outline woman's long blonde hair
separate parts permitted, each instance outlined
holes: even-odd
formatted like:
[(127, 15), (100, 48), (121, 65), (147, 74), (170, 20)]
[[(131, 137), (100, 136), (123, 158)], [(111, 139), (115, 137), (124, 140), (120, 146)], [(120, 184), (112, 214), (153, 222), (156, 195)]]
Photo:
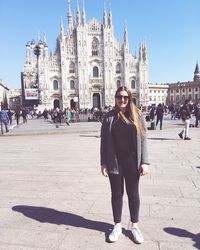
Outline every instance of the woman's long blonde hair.
[(128, 119), (122, 111), (121, 112), (115, 104), (115, 106), (118, 110), (118, 115), (122, 120), (124, 122), (127, 124), (133, 124), (135, 125), (137, 130), (137, 134), (141, 136), (141, 135), (145, 136), (146, 134), (146, 127), (144, 122), (143, 121), (142, 114), (141, 112), (136, 106), (133, 102), (132, 95), (130, 91), (128, 90), (126, 86), (122, 86), (118, 88), (115, 94), (115, 98), (117, 96), (119, 92), (124, 91), (126, 91), (128, 95), (129, 99), (126, 109), (126, 113), (128, 114)]

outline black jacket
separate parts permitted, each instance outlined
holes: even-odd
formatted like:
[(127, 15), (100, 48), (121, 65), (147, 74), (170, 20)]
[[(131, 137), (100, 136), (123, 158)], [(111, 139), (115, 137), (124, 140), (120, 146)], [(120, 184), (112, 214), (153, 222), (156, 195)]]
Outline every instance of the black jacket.
[[(110, 110), (112, 111), (108, 112), (103, 121), (101, 129), (101, 147), (100, 151), (101, 155), (101, 165), (106, 165), (109, 173), (118, 174), (119, 172), (119, 168), (116, 153), (115, 154), (111, 130), (113, 121), (115, 116), (117, 115), (115, 110)], [(146, 137), (141, 135), (141, 136), (137, 135), (137, 162), (138, 170), (141, 164), (149, 164), (148, 157), (147, 146), (147, 142)], [(144, 124), (144, 120), (141, 114), (141, 120)]]
[(191, 117), (190, 107), (187, 105), (183, 105), (180, 110), (180, 115), (182, 120), (184, 121), (190, 119)]

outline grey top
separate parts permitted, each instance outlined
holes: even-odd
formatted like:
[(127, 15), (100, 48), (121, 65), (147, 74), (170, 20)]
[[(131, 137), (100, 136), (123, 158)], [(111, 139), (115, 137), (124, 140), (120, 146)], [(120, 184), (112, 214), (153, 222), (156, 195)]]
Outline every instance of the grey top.
[[(110, 110), (107, 114), (103, 121), (103, 123), (101, 129), (101, 146), (100, 151), (101, 161), (101, 165), (106, 165), (109, 173), (117, 174), (119, 173), (119, 169), (117, 157), (115, 152), (114, 149), (113, 141), (111, 131), (112, 125), (114, 118), (117, 114), (115, 110)], [(137, 135), (137, 163), (138, 169), (140, 168), (141, 164), (149, 164), (148, 158), (147, 147), (147, 141), (146, 137), (141, 135)], [(144, 125), (144, 120), (142, 116), (141, 117), (141, 121)]]

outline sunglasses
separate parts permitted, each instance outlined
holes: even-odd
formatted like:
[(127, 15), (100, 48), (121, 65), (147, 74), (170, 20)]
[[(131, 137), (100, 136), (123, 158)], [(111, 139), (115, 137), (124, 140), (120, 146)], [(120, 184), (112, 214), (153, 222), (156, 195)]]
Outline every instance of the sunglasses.
[(116, 99), (120, 100), (124, 99), (124, 101), (128, 101), (129, 100), (129, 96), (118, 95), (117, 94)]

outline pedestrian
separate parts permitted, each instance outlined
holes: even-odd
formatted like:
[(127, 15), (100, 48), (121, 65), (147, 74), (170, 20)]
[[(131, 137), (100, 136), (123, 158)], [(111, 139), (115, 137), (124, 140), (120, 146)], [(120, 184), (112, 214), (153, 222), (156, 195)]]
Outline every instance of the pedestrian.
[(10, 132), (9, 131), (8, 127), (9, 119), (7, 112), (5, 110), (1, 110), (0, 113), (0, 119), (1, 129), (1, 133), (4, 134), (4, 128), (2, 127), (5, 127), (6, 132)]
[(189, 134), (190, 120), (191, 116), (190, 105), (190, 100), (188, 99), (186, 99), (184, 104), (180, 109), (180, 117), (182, 120), (184, 124), (184, 127), (182, 131), (178, 134), (181, 139), (187, 140), (191, 140), (192, 139), (188, 136)]
[(200, 103), (197, 103), (195, 106), (194, 110), (194, 114), (196, 119), (195, 123), (195, 127), (200, 127), (198, 125), (200, 118)]
[(153, 106), (152, 104), (152, 107), (151, 107), (149, 115), (150, 115), (150, 119), (153, 123), (154, 122), (156, 109), (154, 104)]
[(22, 110), (22, 112), (23, 124), (26, 124), (27, 122), (27, 111), (24, 107)]
[(42, 114), (44, 118), (45, 121), (49, 120), (48, 119), (48, 110), (45, 108)]
[(12, 117), (14, 113), (13, 113), (9, 108), (7, 113), (9, 118), (9, 124), (12, 125)]
[(69, 121), (70, 123), (71, 116), (71, 112), (69, 108), (67, 108), (66, 111), (66, 117), (65, 115), (66, 119), (66, 123), (69, 127), (70, 126)]
[(146, 138), (146, 126), (140, 110), (133, 104), (131, 92), (124, 86), (118, 88), (115, 94), (115, 108), (107, 113), (103, 121), (101, 129), (101, 171), (104, 176), (109, 178), (111, 189), (111, 201), (113, 214), (113, 218), (115, 225), (108, 237), (109, 242), (114, 242), (118, 240), (118, 238), (122, 232), (121, 221), (124, 187), (124, 180), (126, 185), (126, 191), (128, 196), (129, 206), (131, 225), (131, 229), (134, 241), (139, 244), (144, 241), (143, 236), (138, 226), (140, 201), (139, 194), (139, 185), (140, 175), (144, 175), (148, 173), (148, 160)]
[(15, 112), (15, 117), (17, 124), (18, 125), (19, 125), (19, 121), (21, 113), (21, 110), (20, 109), (16, 109)]
[(170, 108), (171, 116), (171, 120), (176, 120), (176, 115), (175, 106), (173, 103)]
[(160, 121), (160, 130), (162, 130), (162, 125), (163, 119), (164, 109), (162, 104), (160, 103), (159, 103), (156, 109), (156, 117), (157, 115), (156, 122), (156, 127)]

